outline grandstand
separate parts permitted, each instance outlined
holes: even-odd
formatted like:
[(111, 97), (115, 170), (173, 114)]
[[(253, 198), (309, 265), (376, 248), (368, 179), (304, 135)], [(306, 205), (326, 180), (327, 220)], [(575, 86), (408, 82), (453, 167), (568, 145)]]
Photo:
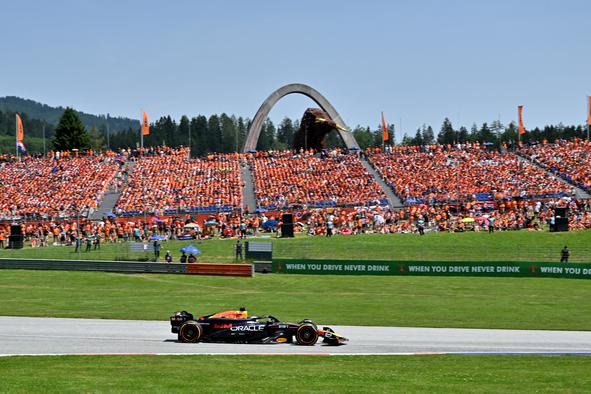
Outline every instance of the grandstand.
[(134, 170), (129, 179), (129, 183), (118, 200), (114, 210), (117, 215), (130, 216), (137, 216), (146, 213), (161, 215), (169, 215), (183, 213), (198, 213), (229, 212), (241, 208), (242, 202), (242, 193), (239, 166), (239, 162), (236, 155), (211, 155), (203, 159), (189, 159), (189, 148), (169, 149), (162, 148), (155, 151), (148, 155), (142, 155), (137, 159)]
[(21, 218), (32, 220), (54, 218), (63, 218), (81, 216), (85, 217), (97, 206), (110, 184), (117, 175), (121, 165), (114, 157), (104, 156), (78, 156), (70, 157), (66, 156), (59, 157), (36, 158), (26, 157), (19, 161), (7, 161), (0, 164), (0, 181), (3, 185), (0, 189), (0, 218), (6, 220)]
[(550, 144), (544, 143), (531, 146), (525, 146), (519, 149), (518, 153), (526, 157), (533, 162), (559, 176), (575, 186), (579, 187), (587, 192), (591, 192), (591, 142), (577, 139), (571, 141), (560, 140)]
[[(569, 208), (569, 229), (591, 229), (590, 199), (572, 198), (578, 187), (588, 190), (590, 185), (589, 143), (575, 140), (520, 148), (517, 153), (495, 151), (479, 145), (406, 147), (370, 148), (364, 154), (377, 172), (406, 205), (396, 209), (390, 207), (382, 189), (363, 165), (356, 152), (335, 150), (318, 154), (311, 152), (274, 151), (243, 154), (212, 154), (204, 158), (190, 159), (188, 148), (151, 148), (142, 150), (74, 155), (68, 153), (42, 158), (25, 157), (19, 161), (6, 160), (0, 164), (0, 178), (4, 186), (0, 192), (0, 207), (4, 226), (0, 233), (8, 234), (8, 220), (23, 219), (26, 237), (41, 245), (52, 237), (54, 242), (71, 243), (79, 233), (99, 235), (106, 243), (158, 234), (171, 238), (184, 235), (183, 226), (191, 219), (201, 226), (192, 233), (199, 237), (236, 235), (241, 225), (254, 233), (275, 228), (264, 224), (269, 220), (280, 221), (282, 210), (296, 213), (296, 231), (310, 235), (326, 234), (330, 225), (333, 234), (406, 233), (425, 231), (542, 230), (552, 223), (557, 208)], [(77, 223), (80, 218), (91, 217), (108, 189), (117, 191), (119, 196), (109, 220)], [(243, 190), (248, 190), (247, 182), (252, 183), (258, 214), (243, 209)], [(206, 221), (216, 224), (212, 227), (203, 226)]]
[(383, 152), (379, 149), (369, 149), (367, 153), (371, 163), (406, 204), (438, 204), (454, 202), (487, 201), (521, 198), (526, 199), (548, 199), (569, 196), (573, 193), (571, 188), (531, 163), (523, 160), (513, 153), (493, 151), (477, 144), (467, 144), (460, 148), (438, 145), (419, 147), (395, 147), (388, 152)]
[(358, 158), (353, 154), (346, 154), (339, 150), (334, 150), (322, 156), (307, 152), (294, 153), (290, 151), (284, 151), (258, 152), (250, 158), (249, 162), (253, 172), (256, 198), (259, 206), (268, 209), (282, 209), (295, 206), (315, 208), (374, 205), (387, 205), (387, 198), (377, 183), (365, 169)]

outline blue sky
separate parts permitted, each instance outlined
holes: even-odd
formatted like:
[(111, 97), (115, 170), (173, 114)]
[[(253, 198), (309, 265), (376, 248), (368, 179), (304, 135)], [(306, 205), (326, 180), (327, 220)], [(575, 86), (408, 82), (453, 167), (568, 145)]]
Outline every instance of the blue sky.
[[(383, 110), (388, 121), (412, 135), (423, 122), (438, 130), (446, 115), (455, 126), (496, 120), (515, 121), (517, 104), (525, 104), (524, 117), (527, 128), (559, 123), (582, 124), (586, 113), (586, 95), (591, 94), (591, 36), (589, 29), (591, 2), (582, 0), (544, 1), (370, 1), (223, 1), (207, 2), (185, 1), (3, 1), (0, 28), (0, 96), (15, 95), (54, 105), (69, 105), (86, 112), (138, 117), (140, 108), (147, 110), (152, 120), (161, 115), (179, 116), (225, 112), (252, 118), (263, 100), (275, 89), (289, 82), (309, 83), (329, 99), (349, 126), (378, 124)], [(283, 99), (270, 114), (275, 122), (286, 116), (299, 118), (313, 102), (294, 94)]]

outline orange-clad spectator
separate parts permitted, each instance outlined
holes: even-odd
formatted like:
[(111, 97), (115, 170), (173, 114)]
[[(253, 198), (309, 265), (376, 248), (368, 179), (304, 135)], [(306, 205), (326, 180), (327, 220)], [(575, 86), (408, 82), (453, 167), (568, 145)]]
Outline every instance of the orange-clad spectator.
[(240, 208), (242, 204), (242, 190), (240, 178), (239, 161), (231, 154), (210, 155), (205, 159), (188, 159), (189, 148), (167, 149), (155, 154), (142, 156), (137, 159), (133, 171), (129, 177), (129, 181), (116, 204), (115, 212), (119, 213), (140, 212), (161, 213), (167, 210), (189, 210), (200, 207), (226, 207), (230, 210)]
[(255, 193), (259, 206), (267, 208), (281, 208), (296, 205), (312, 205), (320, 203), (327, 203), (335, 206), (374, 204), (386, 198), (382, 190), (376, 182), (363, 166), (356, 156), (348, 154), (344, 154), (339, 150), (334, 150), (326, 155), (296, 154), (290, 151), (280, 151), (258, 152), (250, 160), (255, 186)]
[(591, 142), (578, 139), (571, 141), (567, 141), (559, 140), (552, 144), (545, 143), (542, 145), (522, 147), (519, 152), (538, 164), (562, 177), (575, 185), (591, 191)]
[(549, 198), (571, 194), (571, 188), (539, 168), (511, 153), (503, 153), (488, 150), (475, 143), (469, 148), (455, 148), (438, 145), (423, 147), (419, 151), (414, 147), (395, 147), (388, 153), (368, 149), (367, 154), (372, 164), (404, 202), (411, 203), (424, 203), (435, 204), (453, 201), (459, 202), (472, 201), (479, 195), (490, 196), (495, 199), (510, 198)]
[(39, 158), (25, 157), (19, 161), (0, 164), (0, 217), (8, 218), (23, 217), (34, 217), (38, 218), (84, 216), (88, 214), (91, 209), (96, 209), (118, 171), (120, 166), (114, 159), (106, 157), (81, 156), (70, 158)]

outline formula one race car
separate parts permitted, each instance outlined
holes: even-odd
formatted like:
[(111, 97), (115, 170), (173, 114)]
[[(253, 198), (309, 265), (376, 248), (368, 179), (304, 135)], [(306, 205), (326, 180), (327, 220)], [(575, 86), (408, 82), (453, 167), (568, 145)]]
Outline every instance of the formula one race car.
[(330, 345), (340, 345), (349, 340), (336, 333), (329, 327), (318, 328), (313, 321), (306, 319), (296, 323), (282, 322), (272, 316), (249, 316), (242, 307), (240, 311), (227, 311), (204, 316), (194, 319), (192, 314), (186, 311), (176, 312), (170, 319), (172, 333), (177, 333), (179, 342), (215, 342), (238, 343), (293, 343), (294, 339), (298, 345), (312, 346), (318, 341), (319, 337), (323, 337), (323, 343)]

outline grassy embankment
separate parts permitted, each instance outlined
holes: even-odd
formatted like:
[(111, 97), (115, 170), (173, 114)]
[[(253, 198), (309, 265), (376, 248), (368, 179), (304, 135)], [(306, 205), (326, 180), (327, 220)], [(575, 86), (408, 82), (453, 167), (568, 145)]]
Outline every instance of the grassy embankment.
[[(331, 238), (299, 236), (293, 239), (277, 239), (273, 238), (249, 239), (249, 241), (270, 241), (274, 243), (274, 256), (284, 258), (376, 260), (478, 261), (559, 261), (561, 248), (567, 244), (571, 252), (571, 262), (591, 262), (591, 231), (583, 231), (559, 233), (517, 231), (519, 232), (475, 233), (436, 233), (420, 236), (413, 234), (345, 236), (336, 236)], [(0, 250), (0, 257), (118, 260), (134, 260), (148, 256), (140, 253), (131, 253), (127, 244), (103, 244), (100, 251), (74, 253), (74, 247), (54, 246), (43, 248), (34, 248), (26, 247), (21, 250)], [(223, 240), (215, 239), (204, 241), (179, 241), (163, 242), (161, 258), (167, 250), (171, 250), (176, 262), (180, 256), (179, 249), (187, 245), (195, 245), (203, 251), (198, 260), (206, 262), (234, 262), (234, 240)]]
[(591, 326), (591, 303), (588, 280), (524, 278), (325, 276), (285, 275), (257, 275), (253, 278), (238, 278), (150, 274), (125, 274), (93, 272), (0, 270), (0, 315), (131, 319), (166, 320), (173, 311), (185, 309), (200, 315), (227, 308), (246, 306), (251, 314), (271, 314), (286, 320), (310, 318), (326, 324), (344, 325), (541, 329), (589, 330)]

